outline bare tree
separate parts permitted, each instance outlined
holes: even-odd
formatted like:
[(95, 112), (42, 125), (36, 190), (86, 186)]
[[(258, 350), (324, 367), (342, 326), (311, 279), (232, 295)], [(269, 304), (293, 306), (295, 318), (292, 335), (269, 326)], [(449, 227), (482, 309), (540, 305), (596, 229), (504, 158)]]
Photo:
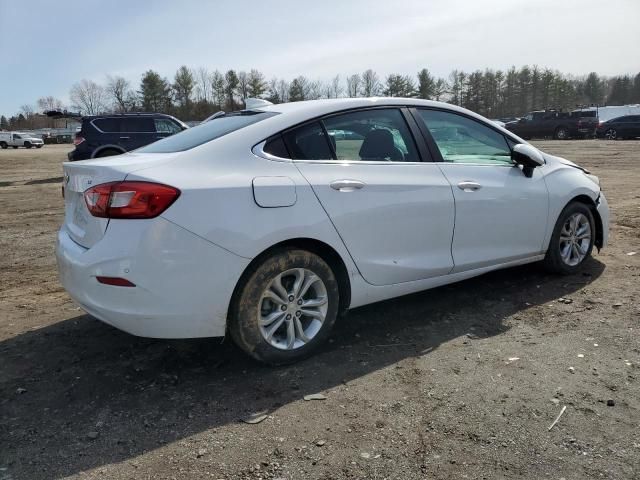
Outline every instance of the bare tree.
[(344, 90), (340, 83), (340, 75), (336, 75), (331, 81), (328, 85), (326, 90), (327, 98), (339, 98), (342, 94)]
[(326, 90), (324, 84), (319, 80), (309, 82), (307, 90), (307, 99), (314, 100), (322, 98), (324, 90)]
[(58, 99), (52, 96), (46, 96), (38, 99), (37, 101), (38, 109), (43, 112), (51, 110), (62, 110), (63, 106), (62, 102)]
[(196, 101), (202, 101), (209, 102), (211, 98), (211, 76), (208, 70), (204, 67), (200, 67), (195, 73), (196, 88), (195, 89)]
[(77, 108), (87, 115), (95, 115), (104, 111), (106, 107), (107, 96), (103, 87), (96, 83), (90, 80), (83, 79), (80, 82), (73, 85), (70, 91), (70, 98), (75, 108)]
[(28, 128), (33, 128), (34, 118), (34, 109), (33, 105), (25, 104), (20, 107), (20, 111), (25, 119), (27, 124)]
[(359, 74), (353, 74), (347, 78), (347, 97), (354, 98), (359, 96), (361, 85), (361, 78)]
[(250, 86), (249, 79), (249, 75), (244, 71), (240, 71), (237, 75), (238, 84), (237, 86), (237, 90), (240, 97), (244, 102), (249, 95), (249, 90)]
[(381, 84), (378, 76), (373, 70), (369, 69), (362, 73), (362, 96), (367, 97), (376, 96), (380, 94)]
[(111, 101), (113, 110), (119, 112), (126, 112), (131, 110), (134, 106), (135, 101), (134, 94), (130, 86), (130, 83), (124, 78), (120, 76), (107, 76), (107, 84), (105, 88), (105, 94)]

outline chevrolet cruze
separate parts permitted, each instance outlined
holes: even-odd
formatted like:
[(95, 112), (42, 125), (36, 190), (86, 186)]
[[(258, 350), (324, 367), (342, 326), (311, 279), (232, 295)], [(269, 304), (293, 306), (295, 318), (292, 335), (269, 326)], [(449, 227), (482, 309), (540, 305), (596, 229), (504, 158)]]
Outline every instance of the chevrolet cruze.
[(515, 135), (475, 113), (447, 104), (413, 99), (367, 98), (312, 101), (275, 105), (257, 101), (246, 110), (219, 115), (200, 125), (122, 156), (64, 164), (65, 221), (58, 235), (56, 251), (61, 281), (72, 298), (91, 315), (131, 334), (159, 338), (230, 336), (247, 354), (270, 364), (288, 363), (309, 355), (326, 339), (339, 314), (350, 308), (466, 279), (492, 270), (539, 261), (555, 273), (576, 273), (595, 247), (601, 248), (607, 243), (609, 211), (597, 177), (570, 161), (543, 153)]

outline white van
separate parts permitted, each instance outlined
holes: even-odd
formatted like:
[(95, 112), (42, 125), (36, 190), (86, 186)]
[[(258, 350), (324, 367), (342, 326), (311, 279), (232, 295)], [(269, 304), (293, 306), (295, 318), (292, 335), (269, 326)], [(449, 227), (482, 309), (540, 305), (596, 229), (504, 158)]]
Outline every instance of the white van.
[(42, 139), (29, 134), (18, 132), (0, 132), (0, 148), (5, 149), (10, 146), (14, 148), (22, 147), (29, 148), (33, 147), (40, 148), (44, 145), (44, 141)]

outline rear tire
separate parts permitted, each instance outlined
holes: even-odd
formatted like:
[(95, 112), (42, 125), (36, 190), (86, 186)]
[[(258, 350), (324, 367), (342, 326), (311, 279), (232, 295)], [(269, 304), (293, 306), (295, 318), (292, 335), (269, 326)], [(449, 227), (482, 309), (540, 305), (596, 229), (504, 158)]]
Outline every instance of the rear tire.
[(94, 158), (101, 158), (111, 156), (119, 155), (123, 153), (123, 152), (113, 149), (107, 149), (98, 153)]
[(573, 274), (580, 270), (584, 262), (591, 254), (596, 234), (594, 218), (590, 208), (582, 202), (570, 202), (563, 210), (557, 220), (544, 261), (545, 268), (551, 272), (566, 275)]
[(0, 148), (5, 149), (9, 148), (8, 147), (8, 144), (5, 142), (0, 142)]
[(273, 365), (280, 365), (294, 362), (307, 357), (316, 351), (328, 337), (337, 317), (340, 297), (337, 280), (330, 266), (320, 256), (304, 250), (294, 249), (275, 251), (244, 275), (235, 292), (230, 311), (229, 331), (234, 342), (249, 355), (262, 362)]

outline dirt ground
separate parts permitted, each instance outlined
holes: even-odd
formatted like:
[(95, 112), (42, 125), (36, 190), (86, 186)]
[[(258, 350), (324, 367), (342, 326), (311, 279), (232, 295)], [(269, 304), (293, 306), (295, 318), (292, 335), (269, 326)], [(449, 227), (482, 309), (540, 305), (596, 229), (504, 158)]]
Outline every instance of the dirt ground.
[[(242, 355), (228, 340), (162, 341), (131, 337), (84, 314), (71, 302), (57, 281), (53, 244), (63, 214), (60, 190), (61, 164), (69, 147), (48, 145), (40, 150), (0, 150), (0, 479), (106, 478), (321, 479), (466, 479), (522, 478), (533, 479), (640, 479), (640, 194), (640, 141), (536, 141), (543, 150), (574, 160), (600, 176), (613, 213), (610, 245), (590, 260), (581, 274), (568, 277), (550, 276), (534, 265), (494, 273), (453, 285), (354, 310), (341, 320), (324, 352), (292, 367), (264, 368)], [(241, 420), (260, 411), (269, 415), (259, 424), (246, 424)], [(327, 399), (304, 401), (304, 395), (321, 392)], [(567, 409), (551, 432), (549, 427), (565, 405)]]

